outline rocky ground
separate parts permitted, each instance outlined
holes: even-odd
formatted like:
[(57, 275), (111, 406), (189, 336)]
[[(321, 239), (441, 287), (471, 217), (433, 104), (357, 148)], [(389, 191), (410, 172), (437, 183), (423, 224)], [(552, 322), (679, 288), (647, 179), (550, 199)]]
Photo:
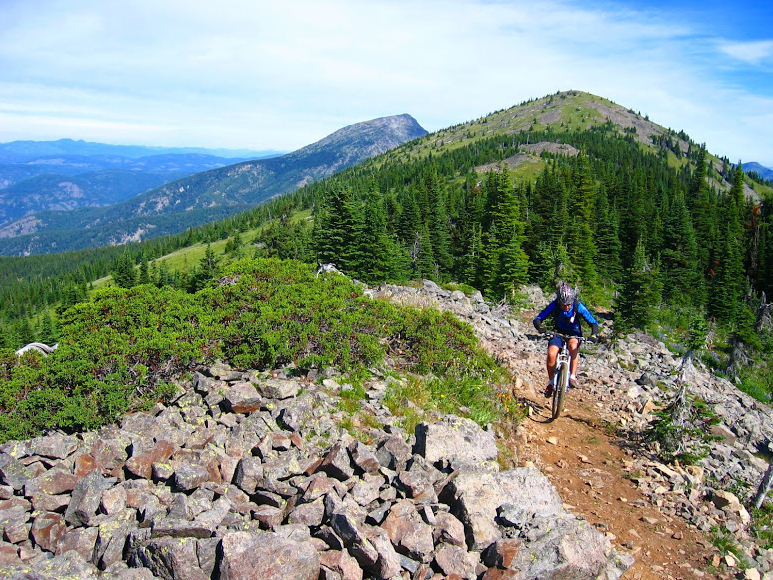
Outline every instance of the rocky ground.
[[(687, 367), (681, 376), (720, 411), (725, 439), (699, 467), (662, 465), (637, 437), (680, 378), (679, 363), (662, 345), (642, 335), (585, 352), (581, 388), (571, 392), (563, 416), (550, 422), (542, 395), (544, 341), (531, 335), (530, 314), (492, 310), (478, 297), (444, 291), (427, 281), (422, 288), (383, 287), (367, 291), (374, 296), (451, 310), (474, 326), (484, 346), (514, 373), (509, 390), (530, 410), (525, 420), (482, 428), (462, 418), (434, 416), (407, 434), (382, 402), (392, 377), (374, 376), (354, 422), (341, 403), (350, 387), (334, 373), (299, 375), (292, 367), (269, 373), (234, 370), (222, 365), (205, 368), (182, 384), (174, 402), (127, 416), (120, 425), (76, 436), (54, 433), (32, 440), (0, 445), (0, 577), (42, 579), (57, 578), (186, 579), (285, 578), (290, 579), (439, 578), (658, 578), (763, 577), (773, 568), (773, 555), (754, 547), (747, 534), (748, 512), (723, 486), (737, 480), (758, 481), (766, 465), (752, 453), (768, 443), (772, 423), (767, 409), (697, 368)], [(749, 569), (718, 555), (706, 535), (713, 525), (724, 525), (746, 549)], [(545, 298), (533, 295), (535, 308)]]
[[(541, 394), (546, 378), (544, 367), (545, 341), (535, 333), (529, 321), (548, 302), (538, 289), (531, 289), (528, 300), (533, 306), (515, 314), (503, 309), (493, 311), (481, 301), (444, 291), (427, 282), (421, 290), (385, 286), (378, 293), (412, 305), (432, 304), (451, 310), (472, 323), (486, 348), (514, 373), (512, 392), (529, 408), (529, 416), (515, 428), (499, 426), (499, 437), (513, 446), (513, 464), (536, 465), (556, 487), (569, 510), (606, 533), (616, 547), (637, 559), (623, 578), (642, 578), (771, 577), (773, 553), (757, 548), (747, 532), (749, 514), (738, 498), (724, 490), (745, 482), (745, 488), (755, 490), (768, 464), (757, 456), (773, 438), (773, 419), (770, 408), (737, 390), (732, 384), (674, 356), (663, 344), (646, 335), (635, 334), (617, 342), (583, 347), (579, 389), (571, 391), (562, 417), (550, 422), (549, 402)], [(678, 380), (687, 381), (690, 392), (704, 399), (723, 420), (711, 429), (724, 440), (713, 443), (710, 456), (695, 466), (681, 467), (660, 463), (652, 449), (641, 441), (641, 435), (653, 419), (652, 411), (665, 405), (675, 394)], [(713, 526), (725, 528), (745, 552), (747, 570), (742, 570), (740, 562), (719, 555), (709, 538)]]

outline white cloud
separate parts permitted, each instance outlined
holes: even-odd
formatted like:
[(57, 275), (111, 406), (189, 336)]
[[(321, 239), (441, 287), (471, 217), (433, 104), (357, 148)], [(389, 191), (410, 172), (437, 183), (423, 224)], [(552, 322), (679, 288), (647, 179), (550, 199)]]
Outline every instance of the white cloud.
[(751, 64), (760, 64), (769, 59), (773, 58), (773, 40), (761, 40), (763, 41), (741, 42), (723, 42), (719, 44), (719, 49), (726, 54), (738, 60)]
[[(116, 142), (157, 140), (155, 144), (294, 149), (321, 138), (344, 125), (386, 115), (410, 113), (427, 129), (435, 130), (562, 89), (585, 89), (647, 114), (655, 121), (688, 132), (697, 141), (706, 141), (712, 152), (773, 164), (773, 147), (766, 136), (773, 130), (768, 99), (718, 76), (714, 60), (717, 43), (692, 31), (691, 24), (658, 14), (555, 0), (540, 3), (520, 1), (355, 0), (262, 2), (251, 0), (222, 0), (215, 4), (201, 0), (138, 0), (121, 4), (91, 0), (72, 0), (65, 5), (55, 0), (3, 0), (8, 4), (0, 18), (0, 142), (28, 132), (28, 138), (49, 138), (60, 128), (59, 136)], [(724, 43), (720, 50), (749, 62), (763, 62), (772, 47), (763, 43)], [(67, 134), (75, 118), (83, 129), (80, 135)], [(35, 107), (36, 123), (20, 107)], [(35, 137), (49, 119), (47, 137)]]

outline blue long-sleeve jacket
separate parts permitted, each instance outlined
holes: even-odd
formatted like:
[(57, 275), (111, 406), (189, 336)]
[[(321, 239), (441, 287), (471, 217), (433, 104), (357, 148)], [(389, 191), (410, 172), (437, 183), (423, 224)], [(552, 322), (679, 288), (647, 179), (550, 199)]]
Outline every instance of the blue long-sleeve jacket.
[(582, 336), (582, 329), (580, 323), (581, 318), (593, 328), (594, 333), (598, 331), (598, 323), (595, 318), (583, 303), (577, 301), (576, 306), (577, 313), (575, 310), (575, 303), (567, 312), (560, 308), (555, 300), (550, 303), (536, 316), (534, 320), (543, 321), (556, 312), (553, 317), (555, 320), (555, 330), (560, 333), (572, 336)]

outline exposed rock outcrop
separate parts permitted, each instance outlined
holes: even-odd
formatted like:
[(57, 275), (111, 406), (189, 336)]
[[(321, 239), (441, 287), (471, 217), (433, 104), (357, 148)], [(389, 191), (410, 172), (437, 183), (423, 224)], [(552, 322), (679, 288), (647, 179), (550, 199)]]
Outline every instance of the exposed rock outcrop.
[(0, 445), (0, 565), (6, 575), (39, 578), (203, 579), (270, 578), (295, 580), (383, 578), (506, 577), (518, 570), (518, 578), (539, 578), (555, 573), (574, 578), (619, 578), (632, 561), (629, 555), (617, 553), (604, 535), (568, 513), (548, 480), (532, 467), (499, 471), (494, 433), (454, 415), (417, 426), (415, 435), (403, 432), (380, 401), (385, 384), (381, 377), (371, 379), (363, 406), (384, 426), (359, 432), (362, 441), (340, 427), (344, 417), (335, 405), (342, 386), (330, 377), (317, 384), (288, 372), (240, 372), (218, 364), (192, 377), (173, 404), (126, 416), (121, 425), (75, 436), (54, 433), (28, 441)]

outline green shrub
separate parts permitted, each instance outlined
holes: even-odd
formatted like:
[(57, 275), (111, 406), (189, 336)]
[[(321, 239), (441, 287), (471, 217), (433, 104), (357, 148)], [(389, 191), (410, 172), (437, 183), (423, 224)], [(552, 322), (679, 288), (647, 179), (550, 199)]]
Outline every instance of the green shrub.
[(171, 382), (196, 367), (220, 357), (238, 368), (266, 369), (293, 363), (302, 368), (335, 366), (352, 377), (363, 377), (368, 367), (380, 364), (389, 353), (402, 363), (405, 371), (432, 376), (426, 387), (444, 403), (443, 410), (455, 411), (461, 405), (478, 421), (486, 422), (495, 416), (497, 407), (490, 387), (502, 374), (491, 358), (480, 350), (471, 327), (451, 315), (432, 309), (418, 310), (364, 297), (360, 287), (341, 274), (316, 277), (311, 266), (291, 261), (260, 259), (239, 261), (227, 267), (194, 295), (172, 288), (143, 285), (125, 289), (112, 287), (97, 291), (89, 302), (76, 304), (59, 316), (60, 347), (47, 357), (32, 353), (19, 358), (11, 351), (0, 351), (0, 440), (27, 437), (55, 428), (71, 432), (94, 428), (116, 420), (124, 413), (166, 400), (176, 389)]

